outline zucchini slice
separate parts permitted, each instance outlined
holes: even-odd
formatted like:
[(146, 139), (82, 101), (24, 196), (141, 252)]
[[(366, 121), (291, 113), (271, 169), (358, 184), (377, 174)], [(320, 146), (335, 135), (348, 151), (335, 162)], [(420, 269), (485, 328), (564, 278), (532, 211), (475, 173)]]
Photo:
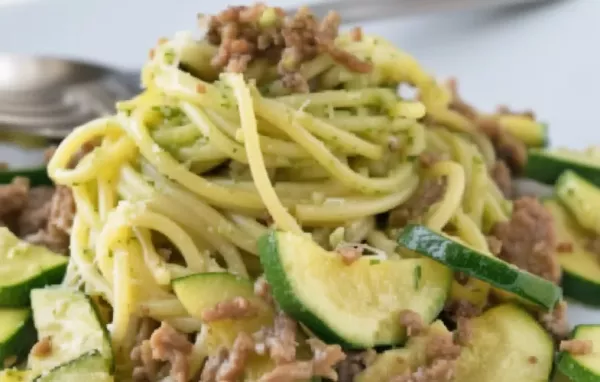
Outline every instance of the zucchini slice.
[(551, 373), (554, 355), (554, 345), (552, 339), (527, 311), (511, 304), (504, 304), (486, 311), (483, 315), (472, 320), (472, 335), (470, 341), (463, 349), (457, 363), (455, 381), (470, 382), (548, 382)]
[(53, 369), (35, 378), (33, 382), (112, 382), (114, 379), (109, 372), (104, 356), (99, 351), (92, 351), (82, 355), (75, 359), (60, 365)]
[(426, 364), (426, 348), (431, 338), (444, 334), (449, 334), (448, 330), (441, 321), (435, 321), (430, 327), (426, 334), (421, 336), (411, 337), (403, 348), (392, 349), (379, 354), (373, 363), (355, 377), (355, 382), (390, 381), (395, 377), (416, 369), (421, 366)]
[(32, 245), (20, 240), (6, 228), (0, 228), (0, 274), (0, 306), (11, 307), (21, 307), (30, 305), (30, 290), (52, 284), (56, 284), (61, 282), (67, 267), (68, 258), (54, 253), (44, 247)]
[(537, 305), (550, 311), (560, 299), (562, 294), (560, 287), (549, 281), (514, 266), (490, 255), (476, 250), (461, 242), (445, 234), (434, 231), (425, 226), (419, 225), (409, 225), (403, 230), (398, 239), (399, 244), (424, 256), (431, 258), (457, 272), (462, 272), (467, 275), (488, 283), (496, 288), (513, 294), (527, 302)]
[(50, 338), (52, 349), (51, 354), (42, 357), (29, 354), (28, 367), (37, 374), (46, 372), (94, 350), (101, 354), (108, 370), (112, 371), (114, 367), (111, 343), (106, 327), (102, 323), (91, 300), (82, 292), (68, 288), (56, 287), (51, 287), (43, 289), (36, 289), (31, 292), (31, 297), (34, 323), (38, 333), (38, 338)]
[(593, 353), (585, 355), (573, 355), (567, 352), (559, 352), (558, 367), (559, 371), (571, 380), (577, 382), (600, 382), (600, 325), (578, 325), (573, 329), (571, 339), (588, 340), (592, 341), (593, 347)]
[(555, 193), (560, 200), (573, 215), (579, 224), (584, 228), (600, 234), (600, 189), (572, 171), (565, 171), (559, 178), (555, 187)]
[(213, 307), (220, 302), (232, 299), (236, 297), (242, 297), (248, 300), (257, 310), (256, 315), (245, 319), (215, 321), (207, 324), (211, 327), (209, 347), (213, 351), (218, 351), (221, 346), (230, 347), (240, 331), (252, 334), (258, 331), (263, 327), (272, 325), (274, 316), (273, 308), (254, 294), (253, 283), (248, 279), (228, 273), (201, 273), (183, 277), (173, 280), (172, 284), (174, 292), (187, 311), (193, 316), (201, 319), (204, 311)]
[(560, 253), (558, 258), (563, 270), (562, 285), (564, 294), (583, 303), (593, 305), (600, 305), (600, 263), (596, 254), (591, 253), (585, 249), (585, 243), (587, 239), (583, 233), (583, 230), (563, 206), (557, 201), (552, 199), (548, 199), (542, 202), (553, 217), (559, 243), (563, 243), (568, 244), (571, 248), (570, 252)]
[(528, 153), (528, 158), (524, 173), (525, 177), (530, 178), (542, 183), (553, 185), (563, 172), (567, 170), (571, 170), (595, 184), (600, 186), (600, 154), (597, 150), (589, 149), (585, 151), (578, 151), (562, 148), (545, 150), (539, 149), (530, 149)]
[(498, 118), (498, 122), (502, 127), (505, 130), (529, 147), (546, 147), (549, 141), (548, 134), (548, 128), (547, 124), (536, 121), (524, 116), (516, 115), (500, 115)]
[(36, 340), (36, 335), (32, 320), (31, 310), (26, 308), (2, 308), (0, 311), (0, 365), (8, 364), (10, 363), (15, 364), (22, 356), (26, 355), (29, 350)]
[(389, 345), (401, 343), (405, 337), (405, 328), (398, 324), (400, 311), (407, 309), (418, 313), (426, 324), (432, 322), (442, 309), (452, 281), (452, 274), (447, 268), (427, 259), (407, 259), (396, 261), (376, 260), (365, 256), (347, 266), (338, 254), (324, 250), (307, 236), (283, 232), (272, 232), (258, 239), (259, 251), (267, 280), (271, 286), (274, 297), (285, 312), (305, 325), (323, 340), (341, 344), (347, 347), (369, 348), (378, 345)]

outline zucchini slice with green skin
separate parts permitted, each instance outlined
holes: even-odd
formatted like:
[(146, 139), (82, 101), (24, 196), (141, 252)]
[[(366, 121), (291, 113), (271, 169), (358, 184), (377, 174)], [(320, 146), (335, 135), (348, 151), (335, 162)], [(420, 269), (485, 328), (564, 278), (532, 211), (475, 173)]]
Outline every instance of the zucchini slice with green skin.
[(600, 189), (572, 171), (565, 171), (559, 178), (555, 187), (555, 193), (559, 199), (571, 213), (582, 227), (600, 235)]
[(106, 364), (104, 357), (99, 351), (92, 351), (81, 355), (77, 358), (60, 365), (34, 379), (34, 382), (111, 382), (115, 380), (111, 375)]
[(547, 310), (551, 310), (561, 298), (561, 288), (551, 282), (514, 266), (490, 255), (476, 250), (442, 233), (432, 230), (425, 226), (419, 225), (408, 225), (398, 237), (399, 244), (409, 249), (443, 264), (454, 271), (463, 273), (469, 276), (483, 281), (498, 289), (511, 293), (527, 302), (537, 305)]
[(404, 342), (406, 329), (399, 324), (400, 312), (407, 309), (419, 314), (425, 323), (431, 323), (443, 308), (453, 277), (448, 269), (428, 259), (406, 259), (397, 261), (375, 260), (366, 255), (349, 265), (345, 264), (339, 254), (324, 250), (309, 237), (285, 232), (271, 232), (259, 239), (258, 245), (261, 262), (265, 270), (265, 276), (280, 307), (289, 315), (305, 325), (320, 338), (327, 342), (341, 344), (346, 347), (369, 348), (378, 345), (392, 345)]
[(20, 240), (6, 228), (0, 228), (0, 273), (0, 306), (9, 307), (22, 307), (30, 305), (30, 290), (48, 285), (60, 283), (65, 273), (68, 261), (67, 257), (52, 252), (44, 247), (32, 245)]
[(600, 155), (592, 151), (578, 151), (566, 149), (530, 149), (528, 152), (528, 159), (524, 171), (524, 176), (549, 185), (554, 185), (562, 173), (568, 170), (573, 171), (596, 185), (600, 185)]
[(543, 201), (544, 207), (553, 215), (558, 242), (568, 244), (571, 248), (569, 252), (559, 253), (558, 258), (563, 270), (562, 285), (564, 294), (583, 303), (593, 305), (600, 305), (600, 263), (596, 254), (591, 253), (585, 249), (586, 237), (583, 230), (577, 223), (569, 212), (557, 201), (552, 199), (548, 199)]
[(462, 350), (456, 366), (455, 381), (469, 382), (548, 382), (551, 373), (554, 357), (554, 344), (552, 338), (548, 334), (527, 311), (512, 304), (504, 304), (493, 308), (471, 321), (472, 333), (469, 342)]
[(111, 343), (106, 327), (102, 323), (92, 301), (83, 293), (73, 289), (61, 287), (51, 287), (43, 289), (36, 289), (31, 292), (31, 298), (34, 323), (38, 333), (38, 338), (49, 338), (52, 344), (52, 353), (39, 358), (31, 353), (28, 360), (28, 367), (37, 374), (46, 372), (92, 351), (98, 351), (102, 356), (106, 365), (106, 369), (112, 372), (114, 367)]
[(395, 377), (402, 375), (407, 372), (413, 371), (427, 363), (426, 351), (427, 345), (432, 338), (442, 335), (450, 333), (441, 321), (435, 321), (429, 328), (425, 335), (411, 337), (403, 348), (391, 349), (377, 355), (373, 363), (355, 377), (355, 382), (390, 381)]
[(498, 117), (498, 122), (502, 127), (505, 130), (529, 147), (546, 147), (549, 141), (548, 134), (548, 128), (547, 124), (533, 120), (527, 117), (518, 115), (502, 115)]
[(14, 360), (13, 364), (27, 354), (36, 340), (36, 333), (33, 326), (31, 310), (27, 308), (0, 308), (0, 365), (7, 363), (12, 359)]
[(558, 362), (558, 367), (559, 371), (574, 382), (600, 382), (600, 354), (597, 349), (600, 349), (600, 325), (578, 325), (573, 329), (571, 337), (573, 339), (592, 341), (593, 347), (593, 353), (585, 355), (573, 355), (564, 351), (559, 353)]

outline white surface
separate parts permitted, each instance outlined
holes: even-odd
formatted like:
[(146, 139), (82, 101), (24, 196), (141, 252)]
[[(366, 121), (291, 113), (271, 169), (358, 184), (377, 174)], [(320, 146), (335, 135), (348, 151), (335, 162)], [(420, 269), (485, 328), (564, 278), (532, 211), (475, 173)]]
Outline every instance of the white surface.
[[(465, 97), (480, 106), (490, 109), (500, 102), (516, 108), (532, 108), (551, 125), (551, 140), (553, 144), (577, 147), (600, 143), (600, 124), (595, 115), (600, 103), (599, 88), (600, 51), (594, 38), (600, 34), (600, 0), (563, 0), (544, 7), (521, 12), (506, 11), (488, 12), (471, 12), (449, 15), (437, 15), (408, 20), (394, 20), (364, 25), (365, 32), (383, 35), (414, 55), (429, 69), (441, 76), (456, 75), (461, 81), (461, 88)], [(145, 61), (148, 51), (160, 36), (172, 35), (177, 30), (194, 28), (196, 12), (208, 13), (221, 8), (220, 2), (203, 0), (45, 0), (0, 9), (0, 51), (71, 56), (101, 61), (128, 68), (138, 67)], [(573, 323), (600, 321), (600, 314), (573, 305), (570, 313)], [(294, 4), (293, 0), (271, 1), (283, 5)]]

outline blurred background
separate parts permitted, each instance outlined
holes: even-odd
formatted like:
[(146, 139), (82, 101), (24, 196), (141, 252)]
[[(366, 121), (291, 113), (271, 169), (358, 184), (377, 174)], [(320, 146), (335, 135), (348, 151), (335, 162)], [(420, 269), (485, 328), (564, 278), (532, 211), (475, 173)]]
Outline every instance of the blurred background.
[[(464, 97), (489, 111), (502, 102), (516, 109), (533, 108), (551, 127), (552, 145), (581, 147), (600, 142), (598, 110), (600, 83), (600, 54), (595, 37), (600, 34), (600, 0), (563, 0), (550, 2), (542, 6), (492, 11), (474, 11), (438, 14), (409, 18), (400, 18), (363, 24), (366, 32), (384, 36), (414, 55), (430, 70), (440, 77), (458, 76)], [(97, 61), (127, 69), (139, 69), (147, 57), (149, 50), (161, 36), (171, 36), (175, 31), (195, 29), (197, 12), (211, 13), (222, 7), (222, 2), (198, 0), (0, 0), (0, 51), (70, 57)], [(271, 0), (272, 4), (287, 6), (299, 3), (292, 0)]]

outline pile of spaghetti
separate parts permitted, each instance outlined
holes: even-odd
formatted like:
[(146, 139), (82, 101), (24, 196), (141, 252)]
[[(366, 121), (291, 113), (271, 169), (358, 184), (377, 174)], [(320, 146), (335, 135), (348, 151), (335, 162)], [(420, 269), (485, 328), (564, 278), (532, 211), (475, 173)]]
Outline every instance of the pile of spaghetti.
[[(217, 16), (200, 18), (208, 31), (202, 40), (185, 33), (158, 42), (141, 74), (144, 91), (138, 97), (117, 104), (118, 114), (93, 121), (75, 129), (60, 145), (48, 166), (52, 180), (71, 189), (77, 206), (70, 244), (70, 260), (65, 283), (79, 286), (108, 305), (111, 338), (116, 355), (118, 372), (126, 380), (137, 366), (130, 356), (146, 318), (165, 323), (176, 331), (196, 338), (184, 380), (198, 374), (207, 355), (202, 321), (185, 310), (170, 287), (173, 279), (201, 272), (227, 272), (256, 280), (262, 273), (256, 242), (271, 229), (308, 234), (329, 251), (349, 243), (393, 261), (405, 255), (396, 249), (395, 238), (407, 222), (419, 222), (437, 231), (447, 230), (480, 251), (491, 251), (487, 238), (495, 226), (511, 218), (510, 179), (523, 163), (524, 144), (507, 132), (506, 124), (538, 123), (529, 115), (513, 114), (505, 110), (482, 115), (459, 99), (453, 84), (441, 84), (408, 55), (380, 38), (363, 35), (359, 28), (338, 36), (339, 21), (333, 13), (320, 23), (306, 9), (287, 17), (279, 9), (260, 6), (231, 8)], [(460, 297), (476, 305), (485, 305), (490, 288), (472, 288), (478, 280), (468, 280)], [(73, 168), (70, 163), (86, 143), (94, 146)], [(411, 86), (417, 94), (413, 99), (399, 95), (399, 86)]]

